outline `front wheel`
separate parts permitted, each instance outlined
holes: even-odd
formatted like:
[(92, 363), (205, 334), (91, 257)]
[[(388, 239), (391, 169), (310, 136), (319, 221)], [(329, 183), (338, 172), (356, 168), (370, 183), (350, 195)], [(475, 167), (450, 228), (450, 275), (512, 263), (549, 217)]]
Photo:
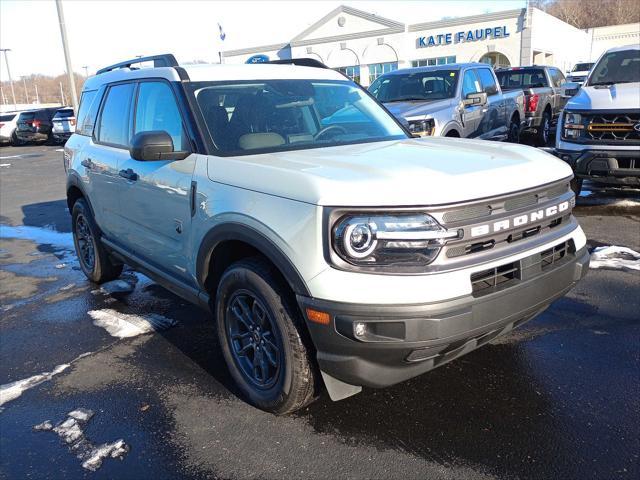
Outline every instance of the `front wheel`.
[(80, 266), (83, 272), (88, 279), (98, 284), (115, 279), (122, 273), (123, 265), (114, 263), (100, 241), (99, 230), (94, 220), (91, 212), (85, 200), (81, 198), (76, 201), (72, 210), (72, 227), (74, 243)]
[(314, 399), (315, 381), (310, 352), (305, 341), (302, 320), (290, 297), (288, 290), (268, 263), (260, 258), (251, 258), (234, 263), (224, 273), (217, 288), (215, 310), (218, 336), (224, 357), (232, 377), (246, 399), (256, 407), (277, 414), (286, 414), (302, 408)]

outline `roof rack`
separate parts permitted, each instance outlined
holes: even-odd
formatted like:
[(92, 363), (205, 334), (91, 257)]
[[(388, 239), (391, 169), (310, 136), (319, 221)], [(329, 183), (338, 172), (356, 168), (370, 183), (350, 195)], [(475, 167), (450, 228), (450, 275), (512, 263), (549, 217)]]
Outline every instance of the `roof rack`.
[(132, 65), (152, 61), (154, 62), (154, 67), (177, 67), (179, 65), (173, 54), (163, 54), (144, 57), (140, 57), (115, 64), (98, 70), (96, 74), (100, 74), (122, 68), (131, 68)]
[(329, 69), (330, 68), (323, 63), (315, 59), (309, 58), (293, 58), (291, 59), (285, 59), (273, 60), (263, 63), (276, 64), (288, 64), (300, 66)]

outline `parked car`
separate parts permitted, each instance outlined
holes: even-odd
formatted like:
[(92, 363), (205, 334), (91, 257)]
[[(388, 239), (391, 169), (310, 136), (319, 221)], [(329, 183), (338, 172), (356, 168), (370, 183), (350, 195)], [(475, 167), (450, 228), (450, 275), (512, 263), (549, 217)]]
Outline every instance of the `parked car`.
[(46, 108), (23, 112), (21, 112), (18, 118), (17, 123), (16, 135), (19, 141), (24, 142), (43, 142), (52, 141), (53, 137), (52, 130), (52, 119), (59, 107)]
[(575, 173), (573, 187), (576, 193), (580, 191), (583, 179), (589, 179), (603, 184), (640, 187), (640, 45), (611, 48), (600, 57), (584, 84), (568, 83), (563, 86), (565, 96), (572, 97), (568, 102), (558, 124), (555, 154), (572, 166)]
[(12, 113), (4, 113), (0, 114), (0, 144), (10, 143), (18, 146), (19, 142), (16, 135), (17, 119), (19, 114), (17, 111)]
[(72, 108), (64, 108), (57, 110), (52, 119), (52, 132), (54, 141), (60, 143), (64, 143), (72, 134), (75, 129), (76, 119), (74, 112)]
[[(445, 138), (415, 138), (360, 86), (314, 60), (298, 59), (250, 65), (178, 65), (172, 54), (130, 60), (102, 69), (84, 83), (76, 131), (64, 146), (68, 205), (80, 268), (91, 281), (101, 283), (116, 278), (128, 263), (170, 290), (212, 312), (223, 356), (240, 392), (255, 406), (283, 415), (311, 402), (323, 382), (333, 400), (345, 398), (366, 387), (385, 387), (416, 376), (455, 359), (526, 322), (575, 285), (587, 273), (589, 258), (585, 235), (571, 213), (575, 198), (569, 187), (571, 168), (550, 154), (524, 146)], [(361, 114), (361, 122), (343, 121), (335, 111), (354, 108)], [(131, 68), (150, 61), (159, 68)]]
[(547, 146), (550, 140), (551, 134), (566, 100), (561, 94), (561, 86), (565, 81), (565, 77), (558, 68), (546, 66), (532, 66), (530, 67), (515, 67), (499, 69), (496, 72), (502, 91), (512, 91), (516, 90), (524, 92), (525, 96), (524, 106), (525, 112), (525, 122), (524, 133), (535, 135), (538, 145)]
[(524, 120), (524, 95), (520, 92), (503, 93), (490, 66), (478, 63), (461, 63), (396, 70), (385, 74), (376, 79), (369, 88), (370, 93), (387, 108), (390, 112), (407, 125), (410, 132), (423, 136), (441, 136), (475, 138), (491, 140), (507, 140), (518, 143), (522, 120)]
[(590, 62), (577, 62), (574, 66), (570, 72), (567, 72), (567, 81), (572, 82), (578, 83), (582, 84), (587, 77), (594, 63)]

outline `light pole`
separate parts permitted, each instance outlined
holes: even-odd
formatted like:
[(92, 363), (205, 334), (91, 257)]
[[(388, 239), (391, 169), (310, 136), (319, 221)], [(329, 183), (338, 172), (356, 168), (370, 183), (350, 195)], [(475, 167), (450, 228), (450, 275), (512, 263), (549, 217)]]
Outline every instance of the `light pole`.
[(82, 67), (85, 71), (85, 78), (88, 78), (88, 66), (86, 65)]
[(7, 52), (12, 50), (10, 49), (0, 49), (4, 54), (7, 71), (8, 76), (12, 94), (14, 106), (14, 110), (17, 110), (17, 106), (14, 87), (10, 72), (9, 64), (8, 59)]
[(29, 104), (28, 92), (25, 78), (26, 77), (22, 76), (23, 83), (25, 94), (25, 103), (28, 104)]
[(71, 94), (71, 100), (75, 112), (78, 112), (78, 102), (75, 81), (67, 40), (67, 36), (63, 8), (61, 0), (56, 0), (56, 5), (59, 19), (60, 29), (64, 53), (65, 55), (66, 66), (69, 79)]

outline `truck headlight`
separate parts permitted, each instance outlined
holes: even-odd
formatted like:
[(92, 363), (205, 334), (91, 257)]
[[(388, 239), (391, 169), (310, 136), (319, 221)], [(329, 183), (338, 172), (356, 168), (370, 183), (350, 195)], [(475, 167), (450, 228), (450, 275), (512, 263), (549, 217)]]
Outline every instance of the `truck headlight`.
[(435, 124), (434, 119), (427, 119), (423, 120), (408, 120), (408, 128), (409, 132), (415, 135), (424, 136), (429, 136), (433, 135)]
[(342, 216), (332, 227), (332, 238), (333, 248), (340, 258), (351, 265), (362, 266), (380, 267), (397, 265), (418, 267), (430, 264), (437, 256), (446, 239), (458, 237), (459, 231), (447, 231), (429, 215), (420, 213), (394, 214), (368, 214), (359, 213)]
[(565, 112), (563, 120), (563, 128), (562, 130), (564, 139), (578, 139), (585, 127), (582, 122), (583, 120), (581, 115), (577, 113)]

